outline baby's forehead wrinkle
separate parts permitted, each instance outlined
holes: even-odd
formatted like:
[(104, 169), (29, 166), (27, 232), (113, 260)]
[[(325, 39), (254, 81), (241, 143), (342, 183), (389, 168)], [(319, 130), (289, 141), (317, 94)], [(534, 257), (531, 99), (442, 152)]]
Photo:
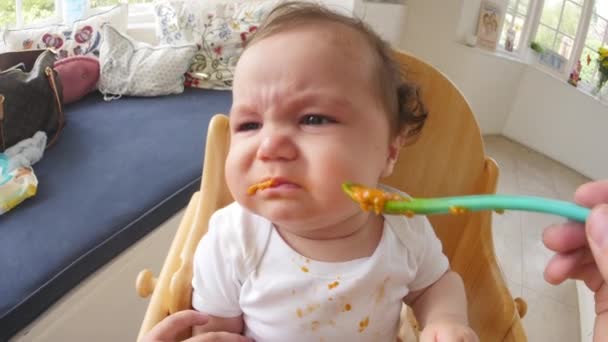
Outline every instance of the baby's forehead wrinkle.
[(316, 91), (318, 86), (315, 82), (314, 75), (302, 77), (295, 77), (291, 71), (286, 69), (277, 71), (278, 76), (274, 76), (271, 82), (266, 79), (267, 75), (262, 72), (258, 72), (255, 70), (246, 70), (249, 76), (238, 81), (244, 81), (244, 84), (237, 83), (233, 93), (235, 102), (239, 103), (242, 101), (251, 105), (267, 106), (273, 103), (283, 102), (287, 98), (292, 98), (302, 94), (305, 94)]
[(351, 110), (354, 106), (350, 97), (344, 95), (331, 90), (320, 89), (315, 87), (295, 88), (297, 90), (289, 92), (281, 91), (286, 89), (281, 87), (274, 92), (269, 92), (265, 94), (253, 94), (240, 102), (234, 104), (230, 113), (235, 113), (250, 114), (254, 113), (259, 115), (272, 112), (276, 115), (281, 114), (294, 113), (306, 107), (318, 110), (334, 111), (339, 110), (344, 111)]
[[(327, 81), (326, 85), (340, 87), (344, 86), (344, 82), (355, 82), (347, 87), (354, 92), (354, 88), (366, 88), (361, 91), (373, 93), (378, 90), (377, 81), (377, 62), (374, 57), (373, 48), (362, 33), (350, 27), (334, 23), (325, 23), (315, 27), (302, 28), (308, 32), (308, 40), (311, 35), (322, 38), (313, 40), (316, 46), (310, 46), (311, 49), (320, 49), (329, 53), (329, 59), (322, 66), (318, 64), (322, 61), (310, 60), (310, 70), (303, 74), (293, 69), (283, 67), (279, 69), (260, 67), (259, 63), (268, 47), (261, 45), (265, 39), (272, 39), (273, 35), (264, 38), (246, 50), (237, 67), (233, 93), (235, 104), (244, 103), (257, 109), (264, 108), (276, 103), (285, 103), (286, 99), (302, 92), (308, 92), (311, 85), (318, 87), (319, 76)], [(290, 34), (298, 30), (294, 28), (284, 32), (291, 39)], [(268, 83), (269, 72), (274, 74), (272, 83)], [(337, 94), (349, 98), (350, 91), (345, 94)], [(373, 101), (381, 101), (375, 93)], [(356, 74), (360, 75), (355, 81), (351, 78)], [(335, 78), (334, 82), (327, 78)], [(281, 31), (275, 35), (282, 35)], [(297, 73), (301, 76), (294, 77)], [(324, 70), (322, 75), (318, 74)]]

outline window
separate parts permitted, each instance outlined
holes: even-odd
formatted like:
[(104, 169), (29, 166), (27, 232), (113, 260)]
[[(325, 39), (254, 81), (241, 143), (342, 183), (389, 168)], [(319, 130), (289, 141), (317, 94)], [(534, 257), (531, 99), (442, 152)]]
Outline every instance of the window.
[(534, 40), (544, 48), (552, 50), (558, 53), (567, 60), (571, 58), (578, 29), (581, 20), (583, 0), (545, 0), (543, 5), (539, 22)]
[(56, 4), (55, 0), (0, 0), (0, 28), (28, 25), (41, 20), (50, 20), (58, 18), (56, 8)]
[(608, 0), (507, 0), (504, 21), (499, 44), (503, 50), (509, 50), (506, 43), (508, 36), (513, 42), (513, 53), (525, 59), (531, 41), (537, 43), (545, 50), (550, 50), (565, 61), (560, 70), (551, 70), (562, 78), (566, 79), (579, 61), (582, 67), (581, 74), (581, 82), (583, 89), (588, 90), (597, 83), (598, 78), (597, 69), (598, 47), (608, 45)]
[[(57, 23), (61, 22), (61, 4), (63, 0), (0, 0), (0, 31), (5, 28), (10, 27), (21, 27), (41, 23)], [(152, 3), (152, 0), (80, 0), (88, 3), (88, 8), (101, 8), (115, 5), (122, 2), (127, 2), (130, 4), (135, 4)]]
[(596, 85), (599, 78), (597, 71), (598, 48), (601, 46), (608, 46), (608, 1), (596, 1), (594, 4), (590, 22), (586, 37), (585, 38), (582, 54), (580, 60), (582, 67), (581, 76), (581, 80), (588, 85), (592, 86)]
[(522, 38), (523, 34), (527, 28), (528, 17), (530, 9), (530, 0), (509, 0), (503, 25), (499, 45), (506, 50), (511, 50), (507, 45), (507, 37), (513, 43), (512, 48), (513, 51), (519, 51), (522, 44)]

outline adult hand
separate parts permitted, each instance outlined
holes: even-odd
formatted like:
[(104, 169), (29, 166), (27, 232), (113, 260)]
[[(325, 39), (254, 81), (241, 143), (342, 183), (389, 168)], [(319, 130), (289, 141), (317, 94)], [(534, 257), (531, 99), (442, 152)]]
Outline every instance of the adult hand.
[(594, 332), (594, 341), (608, 341), (608, 180), (584, 184), (575, 191), (575, 202), (581, 205), (592, 208), (591, 213), (585, 225), (574, 222), (568, 222), (547, 227), (543, 234), (543, 241), (545, 245), (556, 253), (546, 266), (544, 275), (546, 280), (552, 284), (559, 284), (568, 279), (576, 279), (584, 281), (587, 287), (595, 293), (595, 304), (596, 318)]
[(151, 329), (142, 339), (140, 342), (168, 342), (177, 341), (179, 337), (183, 335), (188, 329), (192, 329), (193, 326), (199, 325), (203, 325), (208, 322), (209, 318), (207, 315), (194, 310), (184, 310), (168, 316)]
[[(168, 316), (160, 322), (144, 336), (140, 342), (169, 342), (180, 341), (179, 337), (189, 332), (195, 326), (206, 324), (209, 320), (208, 316), (200, 312), (193, 310), (184, 310)], [(198, 335), (185, 340), (185, 342), (254, 342), (250, 338), (237, 334), (225, 332), (210, 332)]]

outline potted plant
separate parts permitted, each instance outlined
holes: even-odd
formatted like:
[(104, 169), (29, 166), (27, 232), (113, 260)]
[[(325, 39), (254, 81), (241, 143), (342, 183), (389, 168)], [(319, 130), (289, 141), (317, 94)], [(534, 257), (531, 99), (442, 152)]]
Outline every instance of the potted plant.
[(539, 61), (540, 57), (544, 50), (542, 46), (538, 43), (534, 41), (532, 41), (529, 46), (529, 49), (526, 49), (525, 54), (525, 58), (528, 63), (535, 63)]
[(536, 53), (539, 55), (544, 51), (543, 47), (538, 43), (534, 41), (533, 40), (530, 44), (530, 49), (531, 49)]

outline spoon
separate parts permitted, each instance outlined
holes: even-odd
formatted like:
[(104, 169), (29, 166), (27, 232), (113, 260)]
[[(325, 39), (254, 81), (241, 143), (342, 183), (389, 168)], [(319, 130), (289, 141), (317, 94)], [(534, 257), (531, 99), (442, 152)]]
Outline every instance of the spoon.
[(486, 210), (491, 210), (501, 213), (505, 210), (517, 210), (546, 213), (561, 216), (574, 221), (585, 222), (590, 212), (590, 209), (565, 201), (533, 196), (507, 195), (492, 194), (482, 195), (474, 195), (432, 198), (407, 198), (395, 193), (386, 192), (380, 189), (370, 188), (354, 183), (347, 182), (342, 184), (342, 190), (365, 210), (369, 210), (373, 208), (376, 213), (397, 214), (412, 216), (418, 214), (426, 215), (439, 214), (458, 214)]

